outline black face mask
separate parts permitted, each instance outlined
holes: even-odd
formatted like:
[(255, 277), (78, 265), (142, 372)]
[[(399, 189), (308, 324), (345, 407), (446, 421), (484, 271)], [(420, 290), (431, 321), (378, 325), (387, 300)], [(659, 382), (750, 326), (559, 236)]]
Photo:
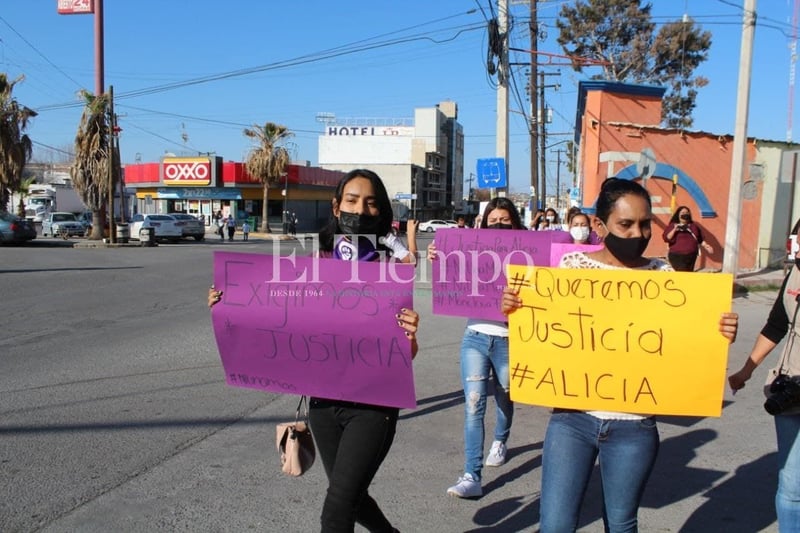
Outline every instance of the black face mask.
[(691, 216), (687, 214), (683, 214), (679, 217), (681, 221), (686, 222), (690, 222), (691, 220)]
[(350, 213), (341, 210), (338, 220), (338, 227), (343, 234), (350, 235), (377, 235), (380, 221), (380, 217), (371, 215)]
[(624, 264), (632, 264), (641, 258), (648, 244), (650, 239), (645, 237), (622, 238), (615, 235), (609, 231), (603, 240), (605, 246), (614, 257)]
[(507, 224), (498, 222), (498, 223), (491, 224), (487, 225), (487, 229), (513, 229), (513, 225), (511, 224)]

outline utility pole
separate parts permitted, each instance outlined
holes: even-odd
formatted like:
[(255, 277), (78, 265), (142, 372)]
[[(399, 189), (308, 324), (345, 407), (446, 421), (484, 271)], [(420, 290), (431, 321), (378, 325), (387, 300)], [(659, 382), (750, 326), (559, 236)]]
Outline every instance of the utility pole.
[(560, 209), (560, 172), (561, 158), (561, 154), (564, 150), (560, 149), (554, 151), (557, 153), (556, 181), (556, 209)]
[(539, 186), (538, 161), (538, 107), (537, 98), (538, 92), (537, 87), (538, 73), (537, 75), (538, 63), (538, 34), (537, 7), (537, 0), (530, 0), (530, 25), (529, 23), (531, 52), (530, 63), (529, 88), (530, 108), (530, 121), (529, 125), (530, 137), (530, 174), (531, 194), (536, 205), (531, 206), (531, 212), (534, 213), (539, 206), (544, 204), (539, 202), (539, 197), (541, 190)]
[(116, 237), (114, 219), (114, 132), (115, 128), (114, 111), (114, 97), (113, 84), (109, 88), (109, 129), (107, 153), (108, 163), (108, 183), (107, 202), (108, 210), (107, 214), (109, 233), (108, 242), (116, 243)]
[[(501, 41), (501, 52), (499, 60), (498, 73), (497, 108), (496, 156), (504, 160), (506, 167), (506, 176), (510, 177), (508, 154), (509, 156), (508, 137), (509, 130), (508, 123), (508, 81), (509, 77), (508, 46), (508, 5), (507, 0), (498, 0), (498, 30)], [(492, 197), (496, 196), (496, 190), (492, 188)], [(508, 183), (506, 189), (509, 190)]]
[(545, 91), (545, 73), (540, 71), (539, 92), (540, 96), (539, 115), (538, 121), (540, 125), (539, 137), (540, 147), (539, 155), (541, 164), (540, 177), (541, 186), (540, 187), (542, 202), (541, 206), (544, 210), (547, 204), (546, 183), (546, 123), (547, 119), (546, 114)]
[(722, 271), (728, 273), (736, 274), (738, 267), (738, 259), (740, 235), (740, 223), (742, 206), (741, 189), (746, 156), (747, 134), (747, 125), (749, 102), (750, 81), (752, 62), (753, 43), (756, 19), (756, 0), (744, 0), (742, 39), (740, 54), (736, 114), (729, 193), (729, 199), (726, 224), (726, 230)]
[(470, 171), (468, 182), (468, 201), (472, 201), (473, 199), (473, 191), (472, 184), (475, 179), (475, 174), (471, 172)]

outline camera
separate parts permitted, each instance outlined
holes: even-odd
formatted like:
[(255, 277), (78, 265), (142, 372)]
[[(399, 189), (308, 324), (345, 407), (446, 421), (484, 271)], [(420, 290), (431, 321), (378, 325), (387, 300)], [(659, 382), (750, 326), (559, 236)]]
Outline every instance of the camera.
[(800, 406), (800, 376), (791, 376), (779, 374), (771, 384), (769, 390), (769, 394), (764, 404), (765, 411), (774, 416), (781, 414), (794, 407)]

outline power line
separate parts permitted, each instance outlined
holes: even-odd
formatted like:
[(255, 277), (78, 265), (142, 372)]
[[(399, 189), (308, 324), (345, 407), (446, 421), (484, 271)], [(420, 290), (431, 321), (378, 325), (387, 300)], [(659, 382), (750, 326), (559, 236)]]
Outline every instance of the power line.
[[(148, 95), (191, 86), (263, 72), (282, 69), (336, 58), (361, 52), (418, 41), (429, 41), (435, 44), (441, 44), (455, 40), (464, 33), (483, 29), (484, 23), (480, 22), (436, 30), (440, 32), (449, 31), (456, 32), (447, 38), (437, 39), (431, 37), (430, 32), (358, 46), (369, 40), (362, 40), (317, 52), (258, 66), (215, 74), (121, 93), (116, 96), (117, 100)], [(41, 106), (37, 111), (42, 111), (78, 107), (84, 104), (71, 102), (67, 103)], [(476, 9), (471, 9), (464, 14), (476, 13)], [(404, 29), (382, 35), (387, 35), (408, 30)], [(431, 22), (412, 27), (412, 29), (429, 24)]]
[(59, 67), (56, 65), (40, 51), (2, 17), (0, 15), (0, 21), (1, 21), (26, 44), (40, 56), (50, 65), (56, 70), (76, 85), (79, 89), (83, 87), (83, 85), (70, 76)]

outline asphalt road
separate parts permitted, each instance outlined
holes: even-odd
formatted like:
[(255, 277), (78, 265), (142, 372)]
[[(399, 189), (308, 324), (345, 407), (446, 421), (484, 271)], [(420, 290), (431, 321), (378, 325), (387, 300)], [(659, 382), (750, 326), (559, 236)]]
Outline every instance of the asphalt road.
[[(281, 476), (274, 444), (274, 423), (291, 417), (296, 399), (225, 386), (205, 303), (214, 249), (271, 253), (273, 242), (221, 243), (215, 240), (147, 248), (74, 249), (42, 238), (27, 247), (0, 247), (0, 293), (3, 301), (0, 334), (0, 531), (117, 531), (318, 531), (318, 517), (326, 485), (321, 464), (316, 464), (306, 476), (297, 479)], [(463, 427), (458, 352), (465, 320), (431, 315), (429, 285), (418, 284), (414, 305), (422, 314), (421, 350), (414, 367), (419, 408), (403, 412), (395, 443), (371, 490), (395, 525), (406, 532), (532, 531), (538, 524), (542, 438), (548, 414), (545, 409), (517, 404), (508, 464), (484, 470), (484, 497), (473, 502), (446, 497), (445, 490), (461, 474)], [(728, 391), (722, 418), (661, 418), (661, 452), (640, 513), (641, 531), (774, 531), (774, 437), (771, 418), (763, 410), (760, 386), (767, 368), (761, 368), (753, 379), (754, 385), (732, 397)], [(740, 366), (766, 317), (775, 293), (753, 293), (733, 300), (742, 325), (738, 341), (730, 350), (730, 367)], [(603, 531), (596, 476), (586, 497), (580, 531)], [(299, 244), (284, 241), (277, 249), (286, 254)], [(428, 236), (421, 236), (420, 248), (424, 251)]]

